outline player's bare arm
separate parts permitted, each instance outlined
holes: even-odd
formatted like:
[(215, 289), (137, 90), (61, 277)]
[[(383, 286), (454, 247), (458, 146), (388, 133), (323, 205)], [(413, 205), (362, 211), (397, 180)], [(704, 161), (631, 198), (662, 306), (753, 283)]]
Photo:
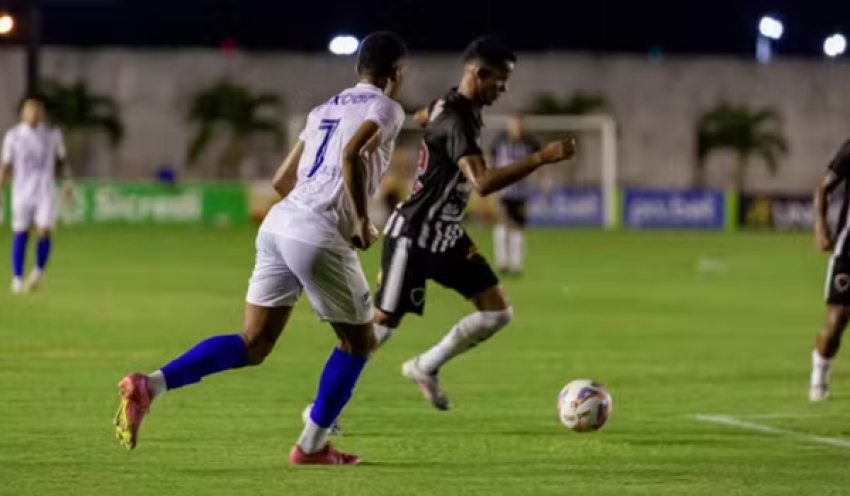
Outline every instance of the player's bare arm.
[(814, 199), (815, 219), (814, 230), (816, 246), (823, 251), (829, 251), (833, 249), (834, 240), (827, 220), (828, 202), (828, 197), (843, 180), (838, 174), (831, 170), (828, 170), (814, 194)]
[(367, 167), (364, 161), (364, 156), (373, 152), (380, 143), (381, 132), (378, 124), (371, 121), (365, 121), (357, 130), (344, 147), (342, 155), (342, 168), (344, 185), (357, 217), (357, 230), (352, 241), (358, 249), (366, 250), (377, 238), (377, 231), (371, 223), (368, 213), (368, 188)]
[(524, 158), (508, 166), (500, 168), (488, 168), (483, 155), (474, 155), (462, 157), (458, 164), (476, 192), (483, 196), (487, 196), (523, 179), (544, 165), (570, 159), (574, 156), (576, 149), (574, 138), (568, 138), (547, 144), (543, 149)]
[(304, 141), (299, 140), (286, 157), (276, 172), (273, 179), (273, 186), (276, 192), (284, 199), (293, 189), (297, 181), (297, 170), (304, 148)]
[(419, 126), (423, 128), (427, 125), (429, 118), (429, 108), (424, 108), (419, 110), (414, 113), (414, 122)]

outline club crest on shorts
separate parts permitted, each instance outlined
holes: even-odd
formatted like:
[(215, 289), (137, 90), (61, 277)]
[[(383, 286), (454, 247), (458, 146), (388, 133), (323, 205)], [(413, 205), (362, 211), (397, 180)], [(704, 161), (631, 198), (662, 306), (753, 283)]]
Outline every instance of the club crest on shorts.
[(850, 288), (850, 275), (845, 273), (841, 273), (836, 275), (834, 279), (834, 285), (837, 291), (844, 293)]
[(410, 295), (411, 301), (415, 306), (419, 306), (423, 304), (425, 299), (425, 288), (416, 288), (411, 291)]

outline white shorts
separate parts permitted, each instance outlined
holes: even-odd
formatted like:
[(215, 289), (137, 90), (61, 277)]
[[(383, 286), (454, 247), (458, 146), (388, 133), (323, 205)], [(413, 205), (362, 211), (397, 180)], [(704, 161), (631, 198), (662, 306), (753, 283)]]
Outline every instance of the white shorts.
[(33, 227), (40, 229), (53, 229), (55, 222), (55, 199), (51, 196), (43, 196), (38, 198), (17, 200), (13, 199), (11, 212), (12, 222), (12, 228), (14, 232), (26, 231)]
[(256, 262), (249, 284), (246, 300), (249, 304), (270, 308), (284, 306), (295, 306), (303, 287), (318, 318), (332, 323), (351, 324), (363, 324), (371, 322), (373, 313), (370, 288), (355, 251), (344, 253), (291, 239), (266, 231), (259, 231), (256, 241)]

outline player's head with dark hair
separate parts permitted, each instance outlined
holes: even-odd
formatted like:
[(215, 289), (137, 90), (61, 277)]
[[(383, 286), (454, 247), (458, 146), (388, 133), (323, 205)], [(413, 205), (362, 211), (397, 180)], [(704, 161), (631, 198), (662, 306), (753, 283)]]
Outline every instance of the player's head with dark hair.
[(45, 101), (43, 97), (35, 95), (37, 96), (29, 96), (21, 100), (19, 106), (19, 112), (21, 121), (34, 126), (42, 122), (45, 117)]
[(476, 100), (483, 105), (489, 105), (495, 102), (501, 94), (507, 90), (507, 82), (512, 72), (517, 59), (515, 53), (501, 40), (492, 36), (482, 36), (472, 41), (465, 50), (463, 57), (465, 68), (464, 79), (474, 92)]
[(357, 72), (359, 77), (382, 86), (392, 83), (392, 87), (397, 87), (401, 82), (404, 63), (407, 53), (406, 43), (397, 34), (387, 31), (380, 31), (372, 33), (364, 38), (360, 45), (357, 60)]

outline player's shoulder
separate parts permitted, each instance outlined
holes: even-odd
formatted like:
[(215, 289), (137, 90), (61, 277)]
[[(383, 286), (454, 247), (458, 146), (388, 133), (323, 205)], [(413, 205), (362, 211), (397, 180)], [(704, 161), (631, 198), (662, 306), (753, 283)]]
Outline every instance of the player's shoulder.
[(457, 123), (472, 124), (476, 127), (480, 127), (477, 116), (476, 110), (471, 101), (456, 91), (456, 89), (453, 89), (434, 102), (431, 106), (431, 122), (436, 126), (443, 124), (453, 124)]
[(405, 118), (405, 111), (403, 107), (399, 102), (384, 94), (380, 93), (375, 97), (373, 105), (380, 108), (390, 115), (392, 115), (395, 121), (398, 125), (402, 124)]
[(19, 123), (18, 123), (8, 128), (5, 134), (6, 137), (12, 137), (17, 135), (21, 132), (23, 128), (23, 124)]

